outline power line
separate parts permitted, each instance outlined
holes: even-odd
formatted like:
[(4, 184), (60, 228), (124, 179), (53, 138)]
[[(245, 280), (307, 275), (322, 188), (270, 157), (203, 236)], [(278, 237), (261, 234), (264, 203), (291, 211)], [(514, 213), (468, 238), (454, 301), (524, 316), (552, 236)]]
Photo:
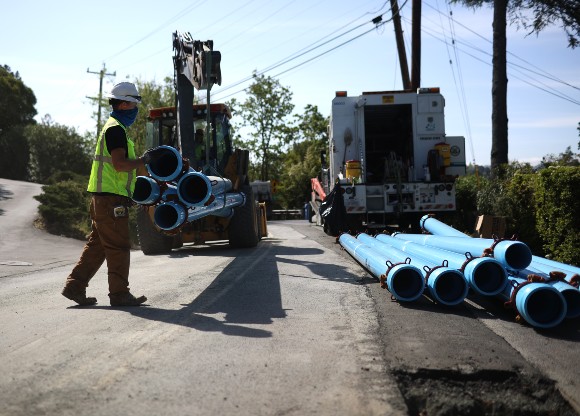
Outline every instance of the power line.
[[(315, 56), (281, 72), (273, 76), (275, 78), (292, 70), (302, 66), (311, 62), (316, 59), (333, 51), (361, 37), (373, 31), (389, 21), (385, 21), (380, 23), (375, 27), (352, 38)], [(247, 87), (240, 90), (222, 97), (221, 96), (221, 100), (237, 94), (246, 90), (249, 87)], [(259, 72), (262, 74), (276, 68), (275, 67), (270, 69)], [(215, 94), (217, 95), (224, 91), (220, 91)]]
[(95, 74), (99, 75), (99, 93), (98, 97), (86, 97), (93, 100), (97, 100), (98, 104), (97, 123), (97, 133), (96, 137), (98, 137), (100, 132), (101, 126), (101, 119), (102, 97), (102, 93), (103, 79), (105, 75), (110, 76), (116, 76), (116, 71), (113, 73), (107, 73), (105, 65), (103, 62), (103, 67), (99, 72), (90, 71), (87, 67), (87, 73)]

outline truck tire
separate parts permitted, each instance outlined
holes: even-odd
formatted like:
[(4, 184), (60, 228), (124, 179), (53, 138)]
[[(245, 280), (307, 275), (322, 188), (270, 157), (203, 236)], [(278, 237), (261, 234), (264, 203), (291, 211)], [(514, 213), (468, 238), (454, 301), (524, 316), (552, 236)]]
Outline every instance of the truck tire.
[(139, 240), (142, 252), (146, 255), (165, 254), (169, 254), (174, 246), (174, 237), (165, 235), (157, 230), (150, 218), (146, 209), (142, 206), (138, 206), (137, 209), (136, 221)]
[(252, 189), (250, 185), (243, 185), (241, 191), (246, 195), (246, 201), (244, 205), (234, 209), (234, 215), (230, 222), (228, 232), (229, 242), (230, 246), (237, 248), (248, 248), (255, 247), (258, 243), (259, 239), (258, 235), (259, 231), (256, 209), (256, 204), (254, 200)]

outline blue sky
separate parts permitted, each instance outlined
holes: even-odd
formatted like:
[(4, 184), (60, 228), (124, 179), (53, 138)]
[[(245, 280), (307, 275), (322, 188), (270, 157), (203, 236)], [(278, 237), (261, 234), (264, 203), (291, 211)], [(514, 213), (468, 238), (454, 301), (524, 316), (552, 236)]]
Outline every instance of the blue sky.
[[(116, 82), (136, 79), (161, 81), (173, 73), (171, 35), (176, 30), (190, 32), (196, 40), (214, 39), (214, 48), (222, 53), (222, 86), (212, 89), (215, 101), (234, 98), (243, 101), (247, 82), (231, 87), (250, 76), (254, 70), (261, 71), (325, 42), (329, 43), (264, 73), (276, 78), (293, 92), (294, 111), (301, 112), (307, 104), (317, 105), (323, 115), (328, 116), (336, 90), (347, 90), (350, 95), (358, 95), (364, 91), (400, 89), (402, 85), (391, 21), (374, 30), (370, 20), (384, 12), (384, 20), (391, 18), (388, 0), (296, 0), (292, 1), (242, 0), (209, 0), (158, 2), (148, 0), (83, 2), (65, 0), (48, 2), (0, 0), (2, 5), (0, 32), (0, 64), (10, 66), (34, 92), (37, 98), (38, 119), (48, 113), (56, 123), (74, 127), (81, 132), (95, 130), (90, 101), (85, 97), (98, 95), (99, 77), (86, 71), (99, 72), (105, 64), (107, 71), (117, 76), (105, 76), (103, 90), (107, 90)], [(568, 145), (575, 151), (579, 140), (577, 127), (580, 120), (580, 49), (569, 50), (563, 29), (551, 26), (536, 36), (510, 26), (508, 30), (508, 73), (509, 159), (536, 163), (546, 154), (563, 152)], [(423, 0), (423, 13), (421, 86), (439, 87), (446, 99), (446, 134), (466, 136), (467, 160), (482, 165), (489, 164), (491, 144), (491, 37), (492, 11), (486, 7), (475, 11), (439, 0)], [(411, 1), (400, 3), (406, 42), (410, 46)]]

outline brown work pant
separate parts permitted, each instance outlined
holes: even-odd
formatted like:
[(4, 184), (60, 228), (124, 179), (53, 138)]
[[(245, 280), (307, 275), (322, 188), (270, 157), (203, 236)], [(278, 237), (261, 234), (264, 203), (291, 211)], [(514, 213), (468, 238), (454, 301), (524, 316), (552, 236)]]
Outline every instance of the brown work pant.
[[(128, 213), (129, 199), (123, 196), (95, 195), (91, 199), (90, 214), (92, 220), (91, 233), (78, 262), (67, 279), (66, 286), (76, 291), (85, 291), (91, 279), (99, 269), (106, 259), (108, 271), (109, 294), (114, 295), (130, 291), (128, 279), (130, 262), (130, 243), (128, 219)], [(114, 217), (114, 207), (126, 206), (125, 217)]]

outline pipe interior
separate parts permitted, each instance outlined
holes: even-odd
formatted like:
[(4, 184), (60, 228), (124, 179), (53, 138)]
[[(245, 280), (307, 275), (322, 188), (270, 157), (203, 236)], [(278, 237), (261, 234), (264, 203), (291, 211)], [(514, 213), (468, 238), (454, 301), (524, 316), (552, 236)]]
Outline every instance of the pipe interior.
[(435, 290), (441, 301), (452, 303), (463, 297), (466, 292), (466, 283), (464, 278), (458, 273), (450, 271), (440, 274), (435, 285)]
[(424, 282), (422, 275), (415, 270), (407, 268), (403, 268), (394, 275), (392, 281), (392, 290), (403, 298), (412, 298), (423, 292)]
[(543, 325), (551, 324), (559, 320), (562, 314), (564, 305), (558, 293), (550, 290), (536, 290), (529, 295), (526, 304), (527, 313), (531, 320), (540, 324), (545, 324)]
[(132, 197), (136, 201), (143, 201), (147, 200), (150, 196), (152, 192), (152, 187), (149, 181), (143, 178), (138, 178), (136, 179), (134, 191)]
[(481, 262), (475, 269), (473, 273), (473, 283), (484, 293), (496, 294), (504, 288), (506, 283), (506, 277), (503, 266), (499, 263), (486, 261), (487, 262)]
[(507, 263), (513, 268), (517, 270), (522, 270), (529, 266), (532, 260), (532, 255), (529, 249), (526, 245), (522, 244), (512, 244), (506, 249), (505, 254), (505, 258)]
[(171, 150), (165, 149), (158, 149), (157, 151), (161, 153), (161, 155), (149, 164), (149, 168), (152, 173), (157, 176), (163, 178), (168, 177), (174, 174), (178, 169), (179, 161), (175, 154)]
[(192, 175), (184, 179), (184, 180), (180, 185), (180, 195), (183, 200), (189, 203), (198, 203), (207, 197), (208, 191), (207, 183), (201, 177), (196, 175)]
[(164, 229), (168, 229), (172, 228), (177, 224), (179, 217), (176, 209), (170, 205), (161, 205), (156, 208), (154, 216), (155, 222), (160, 228)]

